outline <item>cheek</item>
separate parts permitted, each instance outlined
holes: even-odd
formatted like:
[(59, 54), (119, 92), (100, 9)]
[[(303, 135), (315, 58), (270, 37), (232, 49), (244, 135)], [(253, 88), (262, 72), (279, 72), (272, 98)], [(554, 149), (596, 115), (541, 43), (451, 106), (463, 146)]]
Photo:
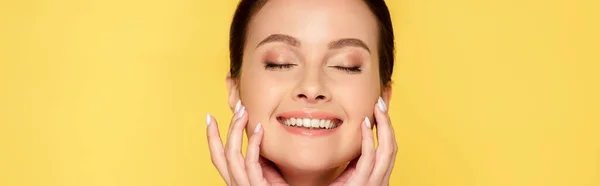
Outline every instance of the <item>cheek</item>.
[(259, 122), (264, 124), (268, 123), (271, 116), (276, 108), (285, 97), (288, 92), (290, 82), (286, 83), (287, 80), (275, 77), (270, 77), (268, 73), (254, 73), (245, 77), (241, 84), (240, 90), (241, 88), (240, 96), (245, 107), (249, 115), (249, 122), (248, 127), (254, 127)]
[[(347, 151), (350, 156), (360, 152), (362, 136), (360, 125), (363, 121), (365, 117), (372, 117), (374, 108), (379, 95), (379, 88), (378, 84), (373, 83), (369, 80), (363, 78), (363, 80), (347, 81), (352, 83), (338, 83), (331, 89), (335, 91), (335, 97), (337, 98), (340, 105), (344, 111), (347, 117), (347, 122), (343, 128), (344, 131), (341, 137), (346, 143), (344, 144), (346, 153)], [(348, 157), (354, 157), (353, 155)]]
[(355, 121), (362, 122), (365, 116), (371, 116), (376, 102), (379, 96), (379, 85), (377, 80), (374, 84), (373, 78), (354, 78), (356, 79), (345, 81), (338, 81), (331, 85), (331, 89), (335, 93), (334, 97), (337, 98), (340, 105), (344, 110), (349, 119), (355, 123)]

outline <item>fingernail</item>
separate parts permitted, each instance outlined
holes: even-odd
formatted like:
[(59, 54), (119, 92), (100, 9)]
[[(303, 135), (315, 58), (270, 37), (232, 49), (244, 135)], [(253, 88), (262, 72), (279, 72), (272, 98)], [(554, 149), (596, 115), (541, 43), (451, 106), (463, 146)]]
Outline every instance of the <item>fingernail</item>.
[(371, 123), (368, 117), (365, 117), (365, 120), (364, 120), (367, 127), (370, 128), (371, 128)]
[(211, 117), (209, 113), (207, 113), (206, 116), (206, 125), (209, 126), (210, 125)]
[(239, 113), (237, 113), (236, 118), (237, 119), (241, 118), (244, 114), (245, 110), (245, 106), (241, 106), (240, 110), (239, 108)]
[(240, 111), (241, 105), (241, 100), (238, 100), (235, 106), (234, 113), (238, 113), (239, 109)]
[(387, 108), (382, 98), (380, 96), (378, 100), (378, 105), (379, 109), (383, 112), (386, 112), (387, 110)]
[(261, 125), (260, 121), (255, 128), (254, 131), (254, 133), (256, 133), (260, 130), (261, 126)]

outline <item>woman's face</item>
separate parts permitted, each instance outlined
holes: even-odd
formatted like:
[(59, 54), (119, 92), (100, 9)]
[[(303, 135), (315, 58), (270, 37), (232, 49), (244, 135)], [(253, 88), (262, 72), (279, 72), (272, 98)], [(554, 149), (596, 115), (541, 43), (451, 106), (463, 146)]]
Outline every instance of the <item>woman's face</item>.
[(359, 154), (361, 141), (360, 125), (366, 116), (372, 119), (373, 109), (381, 92), (377, 51), (378, 35), (376, 19), (364, 2), (357, 0), (311, 1), (269, 0), (253, 17), (248, 28), (240, 78), (237, 84), (240, 89), (232, 88), (234, 97), (239, 96), (249, 115), (247, 130), (251, 134), (259, 121), (264, 129), (264, 136), (261, 146), (261, 155), (281, 166), (305, 170), (323, 170), (343, 165)]

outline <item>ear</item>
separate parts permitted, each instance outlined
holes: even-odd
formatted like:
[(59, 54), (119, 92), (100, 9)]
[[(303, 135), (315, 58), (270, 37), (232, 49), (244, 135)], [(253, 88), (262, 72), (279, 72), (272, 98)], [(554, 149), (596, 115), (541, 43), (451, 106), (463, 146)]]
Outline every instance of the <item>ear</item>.
[(385, 87), (382, 91), (381, 96), (385, 103), (388, 108), (389, 108), (389, 106), (392, 94), (392, 87), (390, 86)]
[(229, 95), (228, 102), (229, 105), (231, 110), (233, 111), (236, 103), (237, 103), (238, 100), (240, 100), (238, 88), (238, 83), (237, 79), (232, 78), (231, 73), (230, 71), (226, 76), (226, 84), (228, 91)]

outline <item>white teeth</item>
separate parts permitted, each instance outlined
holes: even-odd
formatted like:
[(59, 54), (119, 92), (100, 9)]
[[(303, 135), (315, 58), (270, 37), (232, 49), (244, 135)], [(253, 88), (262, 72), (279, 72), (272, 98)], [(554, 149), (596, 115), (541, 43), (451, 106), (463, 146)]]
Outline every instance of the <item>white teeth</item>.
[(309, 128), (319, 128), (328, 129), (335, 128), (336, 126), (335, 122), (331, 120), (321, 119), (301, 118), (288, 118), (290, 119), (285, 119), (282, 123), (289, 126), (293, 126)]
[(319, 127), (320, 120), (313, 119), (315, 120), (311, 120), (311, 127), (315, 128)]
[(311, 121), (310, 123), (311, 119), (307, 118), (304, 118), (303, 121), (303, 126), (306, 127), (310, 127), (311, 125)]

